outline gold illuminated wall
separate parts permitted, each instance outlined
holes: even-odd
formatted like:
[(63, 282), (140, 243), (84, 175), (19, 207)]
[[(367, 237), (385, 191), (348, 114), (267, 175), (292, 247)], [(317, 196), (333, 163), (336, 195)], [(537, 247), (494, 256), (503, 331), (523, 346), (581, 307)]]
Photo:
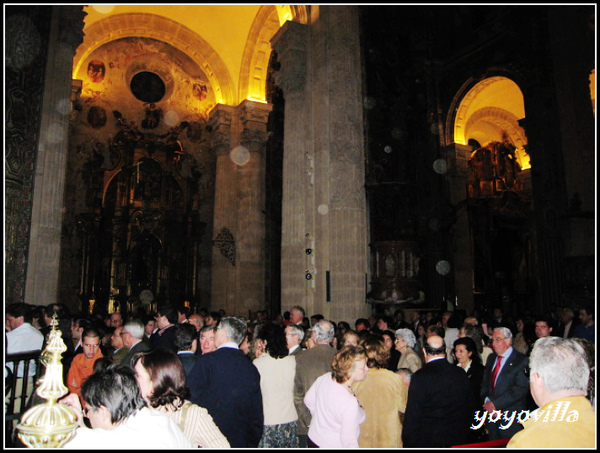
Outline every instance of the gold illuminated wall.
[(143, 37), (164, 41), (189, 57), (204, 73), (209, 82), (217, 103), (237, 106), (245, 99), (261, 102), (267, 101), (265, 91), (268, 65), (271, 52), (270, 40), (286, 20), (306, 23), (308, 14), (305, 6), (297, 5), (93, 5), (83, 8), (87, 14), (84, 27), (85, 38), (74, 59), (73, 77), (77, 79), (90, 55), (99, 47), (111, 41), (127, 37)]
[(481, 146), (490, 141), (504, 141), (505, 137), (517, 148), (516, 153), (517, 162), (522, 170), (530, 168), (530, 160), (526, 150), (527, 138), (523, 129), (518, 122), (525, 118), (523, 94), (514, 81), (504, 77), (490, 77), (480, 82), (470, 89), (460, 103), (454, 121), (454, 142), (460, 145), (467, 145), (470, 140), (476, 140)]

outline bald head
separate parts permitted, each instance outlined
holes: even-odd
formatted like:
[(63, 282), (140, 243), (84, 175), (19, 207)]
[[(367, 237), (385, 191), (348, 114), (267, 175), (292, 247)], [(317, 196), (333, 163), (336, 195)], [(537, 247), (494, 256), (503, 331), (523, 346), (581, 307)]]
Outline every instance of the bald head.
[(433, 335), (429, 337), (428, 337), (426, 341), (427, 345), (434, 349), (438, 349), (442, 347), (445, 347), (444, 340), (443, 338), (437, 335)]
[(446, 351), (446, 346), (443, 338), (437, 335), (432, 335), (427, 337), (425, 347), (423, 348), (426, 361), (427, 362), (435, 358), (441, 357), (445, 357)]

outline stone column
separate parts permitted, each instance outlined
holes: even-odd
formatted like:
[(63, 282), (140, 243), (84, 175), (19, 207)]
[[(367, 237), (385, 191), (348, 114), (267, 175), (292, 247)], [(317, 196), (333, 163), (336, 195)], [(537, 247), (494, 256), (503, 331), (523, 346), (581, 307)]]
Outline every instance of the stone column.
[(272, 109), (271, 105), (246, 100), (239, 106), (241, 123), (240, 148), (234, 151), (232, 158), (236, 166), (236, 171), (238, 179), (238, 211), (237, 236), (238, 252), (239, 292), (237, 296), (238, 310), (240, 314), (248, 315), (248, 311), (255, 311), (265, 308), (265, 274), (266, 270), (265, 247), (265, 149), (269, 134), (266, 130), (269, 114)]
[(48, 58), (37, 159), (35, 168), (30, 241), (25, 292), (25, 303), (43, 305), (55, 302), (66, 302), (57, 300), (58, 290), (61, 231), (67, 155), (68, 151), (68, 134), (72, 84), (71, 72), (75, 50), (82, 40), (83, 14), (81, 8), (54, 7), (52, 11)]
[(366, 203), (364, 187), (364, 141), (362, 99), (362, 77), (357, 7), (318, 6), (311, 9), (310, 30), (298, 23), (286, 23), (271, 41), (281, 66), (277, 82), (284, 92), (285, 102), (282, 245), (282, 311), (296, 304), (303, 305), (308, 314), (321, 313), (327, 318), (351, 321), (368, 313), (369, 308), (366, 302), (366, 278), (368, 262)]
[(236, 275), (236, 238), (234, 225), (237, 225), (237, 211), (235, 203), (235, 198), (237, 191), (237, 180), (234, 175), (234, 165), (229, 156), (235, 138), (231, 136), (235, 131), (235, 107), (223, 105), (217, 105), (210, 115), (209, 126), (212, 130), (211, 151), (216, 155), (216, 169), (214, 207), (212, 263), (211, 288), (211, 309), (215, 310), (223, 308), (228, 314), (232, 314), (231, 309), (235, 307), (235, 297), (237, 286)]
[[(366, 304), (366, 285), (369, 253), (367, 243), (367, 214), (365, 188), (362, 67), (361, 62), (358, 8), (346, 6), (321, 6), (313, 12), (319, 15), (314, 22), (310, 44), (312, 79), (310, 90), (313, 94), (313, 124), (315, 199), (311, 212), (314, 216), (315, 256), (317, 272), (317, 287), (314, 310), (329, 319), (351, 321), (370, 312), (370, 306)], [(327, 270), (330, 275), (328, 289), (326, 278)]]
[(211, 114), (210, 125), (213, 131), (212, 148), (217, 158), (216, 171), (212, 261), (211, 304), (212, 309), (224, 309), (228, 315), (248, 316), (250, 312), (264, 308), (265, 280), (265, 170), (264, 155), (268, 135), (266, 128), (271, 105), (249, 101), (245, 101), (237, 108), (220, 105)]
[(314, 205), (312, 193), (314, 182), (314, 165), (309, 161), (313, 154), (308, 152), (310, 141), (309, 101), (305, 91), (307, 74), (306, 59), (308, 32), (308, 26), (295, 22), (286, 22), (270, 41), (282, 67), (276, 75), (276, 84), (284, 91), (285, 107), (283, 171), (281, 267), (281, 311), (289, 310), (293, 305), (301, 305), (310, 313), (314, 304), (312, 281), (306, 280), (307, 266), (306, 250), (308, 237), (311, 233), (307, 228), (307, 215), (310, 215), (310, 206)]

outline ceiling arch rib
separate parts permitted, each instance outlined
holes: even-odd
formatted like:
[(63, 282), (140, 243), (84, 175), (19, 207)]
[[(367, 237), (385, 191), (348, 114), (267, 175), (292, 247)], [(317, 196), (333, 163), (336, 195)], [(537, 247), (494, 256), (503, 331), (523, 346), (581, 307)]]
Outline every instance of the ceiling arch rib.
[[(510, 113), (517, 120), (525, 117), (523, 94), (517, 84), (512, 80), (506, 77), (500, 76), (494, 76), (482, 80), (471, 86), (462, 98), (457, 108), (454, 118), (454, 142), (460, 144), (464, 145), (468, 142), (467, 131), (467, 125), (472, 115), (482, 109), (494, 107)], [(471, 83), (471, 80), (465, 86)]]
[(280, 27), (279, 13), (274, 5), (261, 7), (251, 27), (245, 46), (240, 70), (239, 91), (239, 99), (247, 99), (262, 102), (266, 102), (266, 81), (271, 50), (270, 40)]
[(73, 73), (74, 77), (79, 73), (81, 65), (84, 64), (89, 55), (101, 46), (107, 43), (121, 38), (136, 37), (150, 38), (167, 43), (189, 56), (205, 73), (215, 93), (216, 102), (224, 104), (237, 105), (237, 100), (233, 82), (226, 65), (210, 45), (198, 35), (186, 27), (176, 22), (158, 15), (142, 13), (126, 13), (111, 16), (94, 23), (87, 28), (83, 44), (78, 49), (74, 58)]
[(272, 50), (270, 40), (284, 23), (289, 20), (303, 23), (307, 22), (307, 8), (303, 5), (262, 5), (259, 10), (252, 24), (244, 50), (240, 71), (239, 89), (238, 98), (262, 102), (266, 102), (266, 82), (269, 62)]
[[(495, 107), (487, 107), (478, 110), (469, 116), (465, 126), (465, 137), (467, 141), (472, 138), (474, 138), (480, 141), (479, 137), (476, 137), (479, 124), (483, 122), (490, 123), (496, 126), (498, 130), (505, 133), (515, 147), (520, 148), (524, 147), (527, 143), (527, 139), (524, 130), (518, 125), (518, 121), (515, 115), (503, 109)], [(491, 136), (488, 140), (492, 139)]]

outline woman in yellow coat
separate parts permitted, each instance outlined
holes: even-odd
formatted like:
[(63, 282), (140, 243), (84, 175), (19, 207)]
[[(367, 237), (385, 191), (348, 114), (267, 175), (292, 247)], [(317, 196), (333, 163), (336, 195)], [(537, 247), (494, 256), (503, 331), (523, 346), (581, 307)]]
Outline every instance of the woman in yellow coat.
[(359, 402), (366, 414), (366, 420), (361, 426), (358, 442), (360, 448), (402, 448), (402, 422), (407, 400), (407, 388), (401, 376), (391, 371), (386, 369), (389, 352), (382, 336), (375, 334), (370, 334), (362, 337), (360, 345), (366, 350), (368, 371), (365, 381), (356, 382), (351, 386)]

